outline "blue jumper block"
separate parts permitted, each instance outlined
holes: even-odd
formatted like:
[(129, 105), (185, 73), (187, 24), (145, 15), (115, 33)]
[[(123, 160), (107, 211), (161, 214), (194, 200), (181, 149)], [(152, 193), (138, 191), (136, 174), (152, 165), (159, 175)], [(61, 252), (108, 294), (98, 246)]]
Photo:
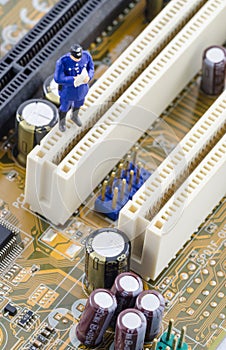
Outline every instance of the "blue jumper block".
[[(99, 212), (104, 214), (112, 220), (115, 221), (118, 219), (119, 213), (123, 206), (128, 202), (144, 183), (148, 178), (152, 174), (145, 169), (141, 168), (140, 171), (140, 175), (138, 183), (136, 183), (136, 179), (137, 169), (131, 162), (127, 170), (123, 170), (120, 179), (115, 179), (112, 186), (112, 192), (109, 186), (107, 186), (104, 201), (102, 200), (101, 195), (96, 199), (94, 207), (95, 211)], [(118, 199), (116, 205), (114, 209), (112, 208), (112, 204), (114, 189), (116, 187), (118, 187)], [(120, 180), (126, 179), (126, 185), (125, 192), (123, 198), (121, 198), (122, 184)], [(129, 190), (130, 174), (130, 170), (134, 170), (134, 176), (133, 181)]]

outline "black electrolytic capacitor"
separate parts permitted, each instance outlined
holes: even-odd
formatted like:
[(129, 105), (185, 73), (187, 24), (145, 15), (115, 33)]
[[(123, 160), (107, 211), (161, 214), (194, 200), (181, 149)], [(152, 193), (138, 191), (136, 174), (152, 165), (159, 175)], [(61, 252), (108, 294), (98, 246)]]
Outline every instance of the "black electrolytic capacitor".
[(143, 291), (143, 283), (140, 277), (135, 274), (131, 272), (124, 272), (126, 273), (122, 273), (116, 277), (115, 281), (111, 289), (112, 293), (116, 296), (117, 302), (117, 308), (112, 320), (111, 324), (114, 325), (116, 321), (118, 314), (123, 310), (134, 307), (137, 296)]
[(113, 315), (115, 311), (117, 306), (117, 302), (115, 297), (109, 290), (101, 289), (97, 289), (91, 293), (86, 304), (85, 309), (82, 314), (81, 318), (76, 328), (76, 334), (79, 341), (83, 344), (89, 347), (93, 347), (97, 346), (102, 342), (104, 334), (111, 321)]
[(206, 94), (213, 95), (218, 95), (223, 92), (225, 83), (226, 56), (226, 51), (224, 47), (218, 46), (211, 46), (205, 50), (203, 54), (202, 69), (202, 73), (201, 88)]
[(147, 322), (145, 317), (140, 310), (133, 309), (126, 309), (120, 313), (117, 319), (114, 343), (114, 350), (143, 350), (146, 327)]
[(158, 291), (152, 290), (147, 290), (145, 291), (144, 291), (137, 297), (136, 302), (136, 308), (142, 312), (145, 316), (147, 320), (147, 326), (145, 338), (145, 341), (151, 341), (157, 336), (160, 331), (165, 306), (165, 302), (164, 298)]
[(85, 250), (85, 282), (87, 287), (90, 292), (97, 288), (111, 288), (115, 279), (120, 273), (128, 271), (130, 266), (130, 243), (126, 235), (120, 230), (112, 228), (103, 228), (95, 231), (86, 239)]

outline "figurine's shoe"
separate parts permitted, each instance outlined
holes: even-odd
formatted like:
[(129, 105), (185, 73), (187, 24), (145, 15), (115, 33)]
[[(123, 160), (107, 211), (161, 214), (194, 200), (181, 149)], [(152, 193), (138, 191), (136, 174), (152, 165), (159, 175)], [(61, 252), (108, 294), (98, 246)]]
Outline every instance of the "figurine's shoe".
[(63, 118), (59, 120), (59, 129), (61, 132), (65, 132), (66, 130), (66, 125), (65, 118)]
[(71, 119), (77, 126), (81, 127), (82, 125), (82, 123), (78, 115), (72, 114)]

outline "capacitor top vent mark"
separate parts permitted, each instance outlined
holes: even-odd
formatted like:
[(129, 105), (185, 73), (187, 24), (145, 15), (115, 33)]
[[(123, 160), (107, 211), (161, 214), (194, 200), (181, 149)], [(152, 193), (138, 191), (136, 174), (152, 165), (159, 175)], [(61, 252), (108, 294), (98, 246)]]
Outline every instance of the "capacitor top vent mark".
[(223, 92), (225, 84), (226, 57), (226, 50), (224, 47), (215, 45), (217, 46), (211, 46), (206, 49), (203, 54), (202, 69), (202, 75), (201, 88), (206, 94), (211, 95), (218, 95)]

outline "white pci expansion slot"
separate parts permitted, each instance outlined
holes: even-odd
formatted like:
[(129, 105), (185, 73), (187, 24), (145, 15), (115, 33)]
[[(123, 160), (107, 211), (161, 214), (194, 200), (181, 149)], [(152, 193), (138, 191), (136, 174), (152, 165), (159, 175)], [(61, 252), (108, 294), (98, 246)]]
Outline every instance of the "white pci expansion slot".
[[(28, 157), (28, 161), (25, 196), (25, 201), (30, 205), (31, 209), (43, 215), (55, 224), (63, 224), (102, 180), (112, 168), (125, 154), (144, 132), (163, 111), (172, 100), (200, 69), (202, 52), (208, 46), (214, 44), (222, 44), (225, 38), (226, 26), (226, 2), (222, 0), (209, 0), (136, 80), (88, 133), (83, 138), (58, 165), (50, 143), (49, 153), (52, 157), (45, 159), (45, 153), (35, 148)], [(160, 97), (164, 88), (164, 98)], [(58, 139), (62, 136), (59, 132)]]
[[(64, 134), (59, 131), (58, 125), (54, 127), (39, 144), (32, 150), (27, 159), (26, 183), (25, 188), (25, 202), (29, 204), (31, 209), (45, 216), (56, 223), (50, 214), (52, 203), (52, 195), (51, 180), (58, 168), (61, 161), (73, 146), (78, 142), (81, 133), (83, 133), (94, 124), (106, 110), (111, 103), (116, 100), (125, 89), (135, 78), (170, 40), (172, 37), (201, 6), (206, 1), (200, 0), (172, 0), (133, 42), (96, 83), (91, 87), (87, 97), (85, 103), (80, 112), (83, 124), (82, 128), (77, 128), (69, 119), (67, 122), (67, 129)], [(70, 216), (71, 210), (66, 215)], [(135, 59), (136, 65), (133, 64)]]
[(214, 208), (218, 203), (226, 192), (226, 183), (225, 179), (226, 169), (226, 135), (224, 135), (214, 148), (210, 152), (182, 185), (149, 224), (144, 233), (143, 250), (139, 261), (133, 259), (132, 269), (139, 273), (146, 279), (155, 279), (176, 255), (186, 242)]
[[(180, 142), (133, 197), (122, 209), (120, 213), (118, 227), (126, 233), (132, 242), (133, 249), (132, 252), (132, 268), (144, 276), (154, 279), (166, 265), (163, 264), (155, 269), (150, 269), (150, 263), (146, 265), (147, 259), (146, 254), (148, 249), (153, 242), (148, 240), (147, 232), (150, 225), (150, 220), (161, 223), (162, 220), (156, 218), (160, 215), (155, 216), (154, 214), (164, 204), (165, 198), (172, 188), (186, 173), (187, 169), (201, 157), (203, 150), (208, 149), (214, 139), (225, 131), (226, 125), (226, 89), (221, 95), (189, 132)], [(185, 236), (181, 232), (181, 236), (182, 245), (176, 246), (177, 238), (173, 239), (176, 249), (173, 254), (168, 256), (168, 263), (189, 237)], [(165, 263), (162, 255), (158, 255), (156, 259), (154, 266), (159, 266), (157, 262), (158, 258)], [(145, 243), (149, 244), (147, 249)], [(213, 202), (214, 206), (218, 202)], [(150, 259), (150, 250), (148, 254)], [(226, 187), (226, 181), (224, 186)], [(200, 217), (200, 223), (202, 222)]]

